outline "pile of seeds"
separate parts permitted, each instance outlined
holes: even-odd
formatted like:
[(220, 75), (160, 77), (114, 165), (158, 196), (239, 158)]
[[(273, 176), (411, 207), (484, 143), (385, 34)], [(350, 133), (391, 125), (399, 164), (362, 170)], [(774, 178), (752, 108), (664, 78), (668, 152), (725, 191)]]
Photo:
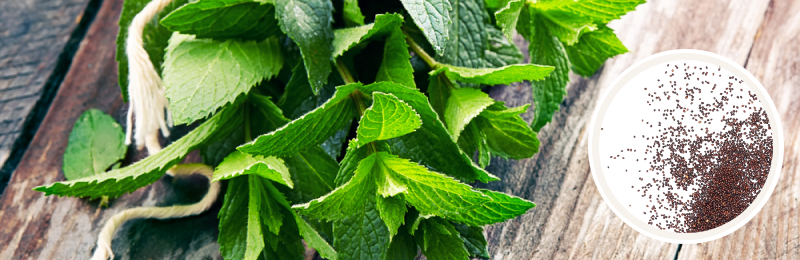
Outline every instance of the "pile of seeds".
[[(658, 134), (634, 136), (638, 141), (646, 141), (646, 149), (627, 149), (626, 153), (635, 152), (629, 159), (648, 161), (648, 168), (636, 171), (643, 186), (634, 189), (650, 202), (643, 213), (649, 216), (649, 224), (664, 230), (670, 230), (680, 233), (689, 233), (705, 231), (718, 227), (730, 221), (742, 213), (758, 195), (767, 179), (773, 155), (773, 139), (767, 115), (756, 95), (743, 85), (744, 81), (732, 76), (724, 76), (722, 69), (682, 64), (667, 64), (664, 78), (656, 79), (654, 85), (642, 87), (647, 96), (647, 106), (660, 107), (653, 109), (654, 117), (640, 120), (649, 128), (657, 127)], [(727, 81), (726, 85), (718, 86), (709, 81), (712, 76), (715, 82)], [(640, 172), (657, 176), (651, 179), (641, 178)], [(666, 121), (664, 127), (660, 121), (649, 122), (662, 119)], [(711, 94), (699, 95), (705, 91)]]

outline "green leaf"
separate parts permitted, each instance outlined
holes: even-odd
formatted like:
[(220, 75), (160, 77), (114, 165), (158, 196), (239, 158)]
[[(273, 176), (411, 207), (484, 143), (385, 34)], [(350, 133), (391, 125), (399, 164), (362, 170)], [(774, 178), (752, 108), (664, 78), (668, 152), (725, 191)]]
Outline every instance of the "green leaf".
[(445, 107), (450, 96), (450, 90), (456, 88), (457, 83), (448, 78), (443, 74), (439, 74), (437, 75), (428, 77), (429, 83), (427, 92), (429, 97), (429, 101), (431, 106), (439, 117), (441, 121), (445, 122), (444, 113), (445, 115)]
[(418, 249), (413, 237), (407, 229), (407, 225), (402, 225), (399, 229), (396, 235), (392, 238), (385, 260), (415, 260), (418, 254)]
[(451, 6), (448, 0), (401, 0), (403, 5), (422, 32), (438, 54), (444, 53), (446, 43), (450, 36), (449, 32), (449, 27), (451, 22), (450, 17)]
[(332, 260), (338, 260), (338, 255), (334, 248), (313, 228), (301, 216), (295, 215), (295, 219), (299, 230), (301, 235), (305, 240), (309, 247), (313, 248), (319, 253), (322, 258)]
[(241, 124), (242, 117), (240, 116), (241, 110), (238, 105), (231, 105), (218, 113), (193, 130), (158, 153), (150, 156), (127, 167), (96, 175), (71, 181), (59, 182), (46, 186), (40, 186), (33, 189), (49, 195), (53, 194), (61, 196), (89, 197), (94, 198), (102, 196), (117, 197), (125, 193), (132, 192), (139, 188), (147, 185), (156, 181), (171, 167), (181, 161), (186, 154), (202, 145), (208, 141), (212, 141), (228, 135)]
[(302, 63), (298, 63), (291, 71), (291, 77), (284, 87), (284, 91), (277, 103), (283, 112), (285, 117), (295, 119), (303, 114), (300, 110), (305, 105), (313, 103), (314, 107), (307, 108), (310, 110), (317, 106), (314, 100), (314, 94), (310, 86), (307, 75)]
[(534, 118), (531, 126), (533, 130), (538, 132), (544, 125), (552, 120), (554, 112), (558, 110), (561, 102), (566, 94), (566, 86), (569, 81), (569, 63), (566, 52), (563, 45), (546, 29), (541, 17), (527, 10), (523, 10), (518, 27), (518, 31), (529, 41), (530, 63), (554, 66), (554, 69), (550, 76), (540, 81), (535, 81), (531, 82), (535, 109)]
[(361, 119), (357, 131), (357, 140), (355, 144), (358, 147), (377, 140), (384, 140), (401, 136), (412, 132), (421, 127), (421, 121), (419, 115), (403, 101), (397, 99), (394, 95), (375, 92), (373, 95), (373, 105), (367, 109)]
[(334, 246), (338, 251), (340, 260), (383, 260), (388, 250), (390, 239), (389, 231), (386, 225), (381, 219), (375, 204), (374, 196), (370, 199), (365, 201), (348, 217), (339, 222), (334, 222)]
[(358, 0), (344, 0), (343, 9), (343, 16), (347, 25), (347, 26), (351, 26), (364, 25), (364, 18), (358, 5)]
[(446, 121), (449, 133), (453, 136), (453, 139), (458, 140), (459, 136), (466, 125), (487, 107), (495, 103), (495, 101), (486, 94), (478, 89), (470, 88), (460, 88), (451, 90), (451, 94), (446, 104), (444, 116)]
[[(249, 214), (248, 225), (248, 229), (251, 224), (255, 226), (260, 226), (262, 223), (268, 227), (269, 231), (277, 235), (279, 233), (283, 220), (283, 216), (280, 212), (279, 203), (275, 200), (269, 197), (269, 189), (274, 189), (269, 181), (257, 175), (248, 175), (249, 192), (250, 196), (248, 202), (248, 210)], [(253, 253), (257, 254), (260, 253), (260, 250)], [(261, 231), (259, 231), (259, 239), (261, 236)]]
[(485, 141), (491, 153), (506, 158), (518, 159), (529, 158), (538, 152), (538, 148), (540, 144), (536, 134), (521, 117), (517, 116), (525, 111), (528, 105), (512, 109), (508, 109), (501, 104), (497, 104), (485, 110), (476, 118), (478, 127), (485, 137)]
[(249, 0), (201, 0), (183, 6), (170, 13), (159, 23), (172, 31), (176, 31), (182, 34), (192, 34), (199, 38), (212, 38), (216, 40), (236, 39), (261, 41), (272, 35), (281, 35), (275, 15), (274, 4), (263, 4)]
[(390, 34), (392, 31), (403, 23), (403, 18), (398, 14), (380, 14), (375, 16), (375, 21), (374, 23), (361, 26), (334, 30), (334, 36), (333, 45), (334, 51), (331, 57), (335, 59), (360, 43), (362, 43), (371, 38), (384, 36)]
[(490, 203), (491, 199), (476, 191), (472, 190), (470, 186), (461, 183), (448, 176), (429, 170), (423, 166), (384, 152), (380, 152), (367, 157), (362, 163), (366, 162), (375, 156), (381, 173), (397, 181), (406, 188), (402, 190), (403, 198), (422, 214), (435, 215), (462, 222), (478, 225), (486, 224), (485, 221), (470, 216), (473, 209), (479, 208), (484, 203)]
[(521, 63), (523, 60), (524, 56), (516, 46), (503, 36), (501, 31), (489, 25), (487, 29), (489, 40), (488, 48), (485, 50), (484, 57), (488, 67), (501, 67), (509, 65)]
[(628, 52), (628, 50), (616, 36), (612, 29), (604, 26), (595, 31), (584, 34), (578, 43), (574, 45), (565, 47), (572, 65), (572, 70), (578, 74), (587, 77), (593, 75), (598, 68), (604, 63), (606, 59)]
[(590, 18), (596, 22), (602, 24), (608, 23), (609, 21), (617, 19), (628, 12), (633, 11), (639, 5), (645, 2), (644, 0), (582, 0), (580, 1), (555, 1), (548, 3), (542, 3), (541, 8), (566, 10)]
[(333, 7), (330, 0), (275, 0), (276, 12), (276, 16), (280, 24), (281, 30), (290, 37), (299, 46), (306, 69), (309, 82), (315, 94), (317, 94), (327, 81), (328, 74), (331, 72), (331, 59), (333, 51), (332, 42), (334, 37), (332, 27), (333, 18), (332, 17)]
[(497, 21), (497, 25), (501, 28), (503, 33), (508, 40), (513, 40), (512, 38), (514, 30), (516, 27), (521, 11), (525, 6), (526, 1), (520, 0), (509, 0), (507, 4), (498, 10), (495, 15)]
[[(158, 22), (162, 17), (167, 15), (177, 8), (187, 3), (189, 0), (174, 0), (169, 3), (144, 26), (143, 33), (143, 47), (152, 63), (155, 70), (161, 75), (163, 61), (166, 47), (173, 32), (169, 30)], [(128, 29), (133, 19), (151, 0), (128, 0), (124, 1), (119, 21), (119, 31), (116, 41), (116, 58), (119, 77), (118, 80), (123, 98), (123, 101), (128, 102), (128, 85), (129, 81), (128, 74), (129, 70), (128, 59), (126, 52), (126, 42), (128, 35)]]
[(381, 218), (387, 226), (389, 230), (390, 234), (390, 238), (394, 237), (398, 232), (399, 227), (404, 224), (404, 217), (407, 210), (406, 204), (404, 200), (398, 196), (390, 197), (377, 196), (377, 203), (376, 205), (379, 212)]
[(239, 129), (233, 130), (228, 136), (216, 141), (210, 142), (207, 146), (199, 148), (204, 163), (213, 167), (218, 166), (231, 152), (236, 151), (236, 147), (240, 145), (244, 142), (244, 128), (242, 125)]
[(276, 76), (283, 64), (283, 60), (277, 38), (272, 38), (259, 42), (243, 42), (235, 40), (215, 41), (204, 39), (194, 39), (194, 36), (175, 34), (171, 40), (167, 51), (164, 72), (165, 95), (170, 101), (170, 109), (175, 124), (187, 124), (206, 117), (221, 107), (232, 102), (241, 94), (246, 93), (257, 83), (266, 78)]
[(515, 64), (497, 68), (469, 68), (446, 65), (442, 65), (442, 67), (431, 72), (431, 75), (437, 75), (443, 72), (449, 78), (456, 81), (471, 83), (476, 83), (488, 85), (509, 84), (513, 82), (519, 82), (525, 80), (540, 80), (548, 76), (554, 67), (534, 64)]
[(384, 47), (383, 58), (379, 69), (375, 81), (388, 81), (400, 84), (410, 88), (416, 88), (414, 81), (413, 70), (410, 61), (411, 56), (408, 51), (408, 46), (405, 40), (405, 36), (400, 28), (396, 27), (392, 31), (387, 39)]
[[(469, 216), (463, 216), (464, 219), (467, 219), (471, 221), (459, 221), (467, 224), (478, 226), (503, 222), (509, 219), (512, 219), (520, 215), (524, 214), (530, 209), (536, 206), (536, 204), (518, 197), (498, 192), (481, 189), (477, 190), (492, 199), (489, 202), (483, 203), (465, 214)], [(452, 219), (458, 221), (460, 220), (454, 219)]]
[[(381, 82), (364, 86), (360, 88), (363, 93), (369, 94), (376, 92), (391, 93), (410, 106), (419, 114), (423, 124), (420, 129), (409, 134), (397, 138), (386, 140), (393, 153), (420, 163), (444, 173), (468, 182), (478, 180), (484, 183), (498, 179), (473, 163), (471, 159), (460, 150), (458, 146), (428, 102), (427, 97), (416, 89), (411, 89), (391, 82)], [(419, 147), (426, 147), (420, 150)]]
[(74, 180), (105, 172), (112, 164), (124, 159), (128, 147), (124, 143), (125, 134), (123, 132), (122, 128), (112, 117), (97, 109), (89, 109), (82, 114), (76, 122), (70, 134), (68, 143), (63, 156), (63, 167), (64, 175), (67, 180)]
[(416, 232), (415, 238), (416, 242), (420, 247), (427, 259), (434, 260), (457, 260), (461, 259), (465, 260), (469, 260), (469, 253), (466, 248), (462, 239), (460, 238), (459, 233), (452, 224), (447, 221), (440, 218), (432, 218), (421, 221), (420, 231)]
[(366, 158), (359, 163), (351, 179), (328, 194), (304, 204), (296, 205), (292, 207), (307, 216), (325, 220), (339, 220), (362, 211), (362, 207), (369, 201), (374, 201), (376, 193), (375, 180), (375, 175), (372, 170), (376, 166), (376, 157), (372, 155)]
[(260, 136), (253, 141), (245, 144), (236, 149), (246, 153), (265, 156), (274, 156), (281, 157), (293, 154), (302, 150), (308, 147), (321, 144), (340, 129), (350, 124), (352, 118), (356, 116), (357, 112), (355, 105), (349, 96), (356, 88), (360, 86), (359, 82), (338, 87), (334, 96), (321, 106), (301, 117), (270, 133)]
[(305, 203), (313, 199), (318, 198), (332, 191), (335, 187), (334, 182), (339, 166), (336, 161), (326, 154), (325, 151), (318, 147), (313, 147), (289, 156), (284, 157), (285, 164), (288, 168), (294, 185), (293, 189), (284, 192), (293, 203)]
[(213, 182), (232, 178), (241, 175), (254, 175), (262, 177), (290, 187), (294, 187), (288, 169), (284, 164), (283, 160), (272, 156), (268, 157), (246, 154), (238, 151), (234, 151), (228, 156), (224, 160), (214, 171)]
[(553, 9), (540, 12), (541, 16), (544, 17), (543, 22), (549, 31), (567, 45), (572, 45), (578, 42), (580, 36), (585, 33), (598, 29), (591, 19), (583, 16), (578, 15), (568, 10)]
[(464, 242), (464, 244), (468, 251), (471, 257), (490, 258), (487, 247), (487, 242), (483, 234), (483, 229), (479, 226), (472, 226), (464, 224), (454, 224), (455, 229), (459, 232), (459, 235)]
[(484, 7), (483, 0), (448, 0), (452, 8), (449, 19), (453, 22), (449, 26), (448, 38), (444, 52), (437, 52), (437, 61), (455, 66), (473, 68), (482, 68), (486, 67), (486, 61), (483, 56), (488, 43), (487, 27), (491, 26), (488, 22), (489, 17)]

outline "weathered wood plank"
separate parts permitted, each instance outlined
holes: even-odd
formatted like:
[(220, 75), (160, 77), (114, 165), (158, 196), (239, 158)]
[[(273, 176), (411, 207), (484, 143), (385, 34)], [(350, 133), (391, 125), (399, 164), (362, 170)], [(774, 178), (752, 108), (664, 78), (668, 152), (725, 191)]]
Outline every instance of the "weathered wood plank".
[[(601, 72), (588, 79), (572, 76), (568, 94), (553, 122), (544, 127), (539, 134), (541, 143), (540, 152), (531, 159), (517, 161), (493, 159), (488, 170), (504, 180), (486, 185), (490, 189), (512, 193), (534, 201), (538, 206), (520, 218), (486, 228), (491, 259), (563, 259), (567, 258), (620, 259), (661, 259), (674, 257), (678, 245), (656, 241), (638, 233), (623, 223), (604, 203), (592, 179), (588, 163), (588, 137), (584, 132), (598, 99), (612, 81), (625, 69), (635, 62), (655, 53), (668, 50), (686, 48), (705, 50), (717, 53), (744, 64), (768, 4), (768, 0), (702, 1), (681, 0), (677, 1), (653, 1), (639, 6), (637, 10), (610, 24), (622, 41), (632, 51), (607, 62)], [(490, 95), (496, 99), (507, 101), (511, 107), (531, 102), (531, 92), (529, 83), (491, 88)], [(525, 118), (530, 121), (532, 114), (526, 114)], [(526, 46), (521, 39), (516, 43)]]
[(779, 182), (770, 199), (762, 210), (747, 224), (732, 234), (712, 242), (694, 245), (685, 245), (679, 255), (679, 259), (800, 259), (800, 177), (798, 166), (800, 162), (800, 107), (800, 88), (800, 28), (800, 2), (788, 0), (772, 0), (770, 4), (755, 40), (746, 68), (764, 85), (778, 110), (783, 125), (784, 137), (784, 162)]
[[(2, 166), (12, 152), (12, 148), (22, 133), (25, 122), (48, 84), (57, 84), (48, 80), (56, 69), (59, 58), (68, 43), (70, 36), (83, 18), (82, 16), (89, 0), (27, 0), (25, 1), (0, 1), (0, 51), (0, 166)], [(0, 193), (8, 177), (7, 174), (0, 173)], [(57, 82), (60, 78), (50, 80)]]
[[(126, 104), (122, 102), (117, 81), (117, 69), (115, 59), (115, 39), (118, 29), (116, 25), (122, 6), (123, 0), (106, 0), (84, 38), (58, 93), (48, 113), (13, 176), (6, 191), (0, 199), (0, 259), (88, 259), (95, 248), (96, 240), (101, 228), (112, 215), (125, 209), (140, 206), (158, 206), (193, 203), (199, 200), (207, 190), (206, 180), (200, 177), (174, 181), (168, 177), (135, 192), (111, 201), (111, 207), (106, 209), (98, 208), (97, 201), (53, 196), (45, 197), (42, 193), (31, 191), (33, 187), (63, 180), (61, 171), (62, 157), (72, 126), (82, 112), (90, 108), (98, 108), (112, 115), (119, 121), (123, 122)], [(152, 220), (137, 220), (124, 224), (117, 233), (111, 246), (118, 259), (221, 259), (216, 242), (218, 232), (216, 215), (220, 207), (219, 203), (207, 212), (197, 216), (166, 221)], [(129, 157), (140, 158), (141, 154), (135, 153)], [(193, 156), (196, 161), (200, 156)]]

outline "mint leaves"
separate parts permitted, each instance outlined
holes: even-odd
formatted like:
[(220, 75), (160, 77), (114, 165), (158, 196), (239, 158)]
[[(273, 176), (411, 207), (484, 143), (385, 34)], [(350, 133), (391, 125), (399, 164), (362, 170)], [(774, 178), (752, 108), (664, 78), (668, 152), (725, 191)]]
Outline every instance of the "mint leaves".
[[(355, 0), (201, 0), (173, 2), (145, 26), (143, 45), (156, 69), (160, 69), (173, 123), (197, 125), (195, 129), (151, 156), (127, 166), (117, 163), (126, 161), (121, 129), (111, 117), (91, 109), (76, 122), (64, 159), (65, 181), (34, 188), (48, 195), (87, 197), (117, 197), (154, 182), (191, 152), (199, 149), (205, 164), (216, 167), (211, 180), (227, 187), (218, 217), (220, 254), (226, 259), (304, 259), (306, 245), (326, 259), (415, 259), (420, 252), (428, 259), (465, 259), (491, 256), (481, 227), (533, 213), (534, 203), (525, 198), (475, 187), (470, 184), (500, 180), (483, 169), (495, 159), (528, 159), (540, 150), (537, 132), (550, 121), (564, 99), (570, 71), (589, 77), (608, 59), (628, 51), (607, 24), (634, 9), (642, 0), (523, 1), (519, 0), (388, 0), (379, 4)], [(511, 108), (489, 96), (484, 88), (499, 84), (512, 84), (529, 80), (534, 92), (531, 103)], [(120, 20), (117, 57), (124, 96), (128, 80), (124, 41), (132, 19), (149, 0), (126, 0)], [(517, 32), (528, 42), (530, 64), (520, 64), (525, 57), (512, 42)], [(531, 108), (535, 117), (530, 125), (519, 116)]]

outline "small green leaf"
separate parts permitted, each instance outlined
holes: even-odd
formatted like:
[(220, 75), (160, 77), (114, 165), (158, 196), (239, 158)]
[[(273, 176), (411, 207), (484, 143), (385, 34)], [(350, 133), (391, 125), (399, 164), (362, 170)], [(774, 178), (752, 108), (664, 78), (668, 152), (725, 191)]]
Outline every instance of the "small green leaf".
[(529, 49), (531, 63), (554, 66), (554, 69), (550, 76), (540, 81), (535, 81), (531, 82), (535, 109), (534, 118), (531, 126), (533, 130), (538, 132), (544, 125), (552, 120), (554, 112), (558, 110), (563, 99), (566, 94), (566, 87), (569, 80), (569, 61), (565, 50), (563, 44), (546, 30), (542, 18), (535, 13), (527, 9), (523, 11), (519, 22), (518, 29), (523, 36), (530, 42)]
[[(160, 19), (188, 2), (188, 0), (174, 0), (170, 2), (144, 26), (142, 40), (142, 46), (147, 53), (150, 60), (155, 70), (161, 75), (163, 61), (166, 47), (170, 38), (173, 33), (164, 26), (159, 23)], [(116, 41), (116, 60), (118, 63), (118, 80), (121, 90), (123, 101), (128, 102), (128, 85), (129, 81), (128, 74), (129, 70), (128, 59), (126, 52), (126, 41), (128, 37), (128, 29), (135, 16), (140, 13), (151, 0), (128, 0), (123, 2), (123, 5), (118, 24), (120, 29)]]
[(375, 21), (374, 23), (361, 26), (334, 30), (334, 36), (333, 45), (334, 49), (332, 58), (336, 58), (357, 45), (373, 37), (379, 37), (387, 35), (403, 23), (403, 18), (398, 14), (380, 14), (375, 16)]
[(485, 110), (476, 118), (478, 127), (485, 137), (485, 142), (492, 154), (507, 158), (518, 159), (529, 158), (538, 152), (538, 148), (540, 144), (536, 134), (521, 117), (517, 116), (521, 113), (524, 113), (528, 105), (523, 106), (516, 109), (508, 109), (501, 104), (497, 104)]
[(554, 67), (534, 64), (515, 64), (497, 68), (469, 68), (444, 65), (440, 68), (431, 72), (431, 75), (437, 75), (443, 72), (449, 78), (456, 81), (489, 85), (508, 84), (525, 80), (541, 80), (548, 76)]
[(598, 68), (608, 59), (617, 55), (628, 52), (628, 50), (616, 36), (611, 28), (603, 26), (595, 31), (587, 33), (582, 36), (577, 44), (565, 47), (572, 65), (572, 70), (578, 74), (587, 77), (593, 75)]
[(290, 155), (300, 151), (308, 147), (321, 144), (340, 129), (350, 124), (352, 118), (356, 116), (357, 112), (355, 105), (349, 96), (356, 88), (360, 86), (360, 83), (355, 83), (338, 87), (334, 96), (321, 106), (299, 118), (268, 134), (262, 135), (254, 140), (239, 147), (237, 149), (243, 152), (256, 155), (281, 157)]
[(487, 107), (495, 103), (495, 101), (486, 94), (478, 89), (468, 88), (461, 88), (457, 89), (453, 89), (445, 107), (444, 117), (447, 124), (449, 133), (457, 141), (461, 132), (467, 124)]
[(509, 0), (507, 4), (498, 10), (495, 15), (497, 21), (497, 25), (501, 28), (503, 33), (508, 40), (513, 40), (512, 38), (514, 30), (516, 27), (521, 11), (525, 6), (526, 1), (520, 0)]
[(334, 224), (334, 247), (338, 249), (339, 259), (344, 260), (383, 260), (388, 250), (390, 239), (390, 235), (386, 225), (382, 220), (376, 207), (374, 197), (363, 202), (351, 215)]
[(399, 227), (404, 224), (404, 217), (407, 210), (406, 204), (404, 200), (398, 196), (390, 197), (377, 196), (377, 203), (376, 205), (379, 212), (381, 218), (388, 228), (390, 233), (390, 238), (394, 237), (398, 232)]
[(403, 101), (397, 99), (394, 95), (375, 92), (373, 95), (373, 104), (365, 112), (359, 123), (356, 146), (358, 147), (377, 140), (384, 140), (401, 136), (413, 132), (421, 126), (421, 121), (419, 115)]
[(460, 238), (459, 233), (452, 224), (447, 221), (440, 218), (431, 218), (422, 221), (420, 227), (420, 231), (417, 231), (415, 237), (416, 242), (420, 247), (427, 259), (434, 260), (469, 260), (469, 253), (466, 248), (462, 239)]
[(284, 164), (283, 160), (277, 158), (272, 156), (268, 157), (246, 154), (238, 151), (234, 151), (228, 156), (224, 160), (214, 171), (213, 182), (232, 178), (241, 175), (256, 175), (271, 180), (289, 187), (293, 187), (293, 183), (289, 174), (289, 170)]
[(407, 229), (408, 225), (402, 225), (399, 229), (395, 236), (392, 238), (385, 260), (411, 260), (416, 259), (418, 253), (418, 249), (413, 236), (409, 233)]
[(333, 7), (330, 0), (275, 0), (276, 12), (276, 17), (279, 22), (281, 30), (290, 37), (299, 46), (306, 69), (310, 85), (316, 95), (327, 81), (327, 78), (331, 71), (331, 60), (333, 50), (332, 43), (334, 37), (332, 27), (333, 18), (332, 17)]
[(451, 22), (450, 17), (451, 6), (448, 0), (400, 0), (416, 24), (420, 29), (438, 54), (444, 53), (446, 42), (449, 37), (448, 31)]
[(247, 40), (263, 40), (271, 36), (281, 34), (275, 15), (274, 4), (262, 4), (249, 0), (201, 0), (187, 4), (168, 14), (160, 23), (172, 31), (194, 35), (198, 38), (212, 38), (216, 40), (236, 39)]
[(127, 167), (96, 175), (75, 180), (55, 183), (48, 186), (40, 186), (33, 189), (49, 195), (53, 194), (61, 196), (89, 197), (95, 198), (102, 196), (117, 197), (125, 193), (132, 192), (139, 188), (147, 185), (156, 181), (171, 167), (181, 161), (186, 154), (209, 141), (213, 141), (228, 135), (237, 127), (241, 125), (242, 119), (240, 105), (231, 105), (221, 111), (190, 132), (186, 135), (165, 148), (157, 154), (150, 156)]
[(322, 258), (332, 260), (338, 260), (338, 255), (334, 248), (313, 228), (301, 216), (295, 215), (295, 219), (299, 230), (301, 235), (304, 239), (309, 247), (313, 248), (319, 253)]
[(241, 94), (246, 93), (257, 83), (266, 78), (276, 76), (283, 64), (283, 60), (277, 38), (272, 38), (259, 42), (243, 42), (235, 40), (217, 41), (197, 39), (193, 36), (176, 34), (171, 39), (167, 52), (164, 68), (164, 75), (165, 95), (170, 101), (170, 110), (176, 124), (187, 124), (206, 117), (221, 107), (232, 102)]
[[(380, 82), (364, 86), (360, 88), (363, 93), (369, 94), (376, 92), (391, 93), (410, 106), (419, 114), (422, 121), (421, 129), (397, 138), (386, 140), (391, 148), (392, 153), (425, 165), (443, 173), (447, 174), (468, 182), (478, 180), (484, 183), (498, 179), (473, 163), (471, 159), (462, 152), (437, 115), (433, 110), (426, 96), (417, 89), (411, 89), (404, 86), (388, 82)], [(419, 147), (426, 147), (420, 150)]]
[(97, 109), (89, 109), (82, 114), (76, 122), (70, 134), (68, 143), (64, 153), (63, 164), (64, 177), (68, 180), (74, 180), (105, 172), (109, 167), (124, 158), (128, 147), (124, 143), (125, 134), (123, 133), (122, 128), (112, 117)]
[(464, 242), (464, 244), (468, 251), (471, 257), (490, 258), (487, 247), (487, 242), (483, 234), (483, 229), (479, 226), (472, 226), (464, 224), (454, 224), (455, 229), (459, 232), (459, 235)]
[(358, 0), (344, 0), (343, 9), (343, 16), (348, 26), (364, 25), (364, 18), (358, 5)]
[(578, 42), (580, 36), (585, 33), (598, 29), (591, 19), (574, 13), (574, 12), (557, 9), (553, 9), (539, 12), (543, 18), (544, 17), (543, 21), (549, 32), (558, 38), (567, 45), (572, 45)]
[(413, 70), (410, 61), (411, 56), (408, 51), (408, 46), (405, 40), (405, 36), (399, 27), (396, 27), (391, 33), (387, 39), (384, 47), (383, 58), (379, 69), (375, 81), (388, 81), (400, 84), (410, 88), (416, 88), (414, 81)]

